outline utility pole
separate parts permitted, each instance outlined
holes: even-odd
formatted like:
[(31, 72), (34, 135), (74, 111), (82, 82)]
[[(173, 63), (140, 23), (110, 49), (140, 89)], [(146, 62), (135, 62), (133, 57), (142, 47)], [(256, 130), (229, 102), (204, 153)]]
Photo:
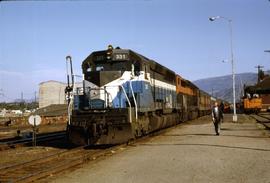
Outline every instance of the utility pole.
[(258, 65), (254, 67), (258, 69), (258, 76), (257, 83), (261, 82), (260, 81), (260, 73), (262, 70), (260, 69), (264, 68), (264, 66)]
[(36, 93), (38, 93), (36, 91), (34, 92), (35, 98), (34, 102), (36, 103), (37, 101)]
[(23, 103), (23, 92), (21, 92), (21, 103)]
[(236, 101), (235, 80), (235, 70), (233, 52), (233, 45), (232, 28), (232, 19), (227, 18), (222, 16), (213, 16), (215, 17), (210, 17), (209, 20), (211, 21), (215, 21), (217, 19), (223, 19), (227, 21), (229, 26), (230, 34), (230, 40), (231, 56), (232, 72), (232, 79), (233, 95), (233, 122), (237, 122), (236, 105)]

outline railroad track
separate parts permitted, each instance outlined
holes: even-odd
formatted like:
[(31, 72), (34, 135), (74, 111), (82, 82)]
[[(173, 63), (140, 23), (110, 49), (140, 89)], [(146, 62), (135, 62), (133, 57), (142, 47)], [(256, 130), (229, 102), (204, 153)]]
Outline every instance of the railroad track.
[(11, 182), (32, 182), (49, 176), (72, 168), (80, 165), (88, 161), (94, 160), (102, 156), (109, 155), (113, 154), (116, 151), (120, 149), (123, 145), (117, 145), (119, 146), (109, 147), (105, 149), (87, 149), (90, 148), (86, 146), (82, 147), (78, 147), (70, 150), (66, 150), (49, 155), (41, 158), (26, 162), (17, 164), (9, 165), (4, 167), (0, 167), (0, 183)]
[[(5, 150), (11, 148), (19, 147), (31, 144), (32, 142), (32, 137), (28, 137), (28, 138), (17, 139), (5, 140), (1, 142), (0, 143), (0, 150)], [(66, 138), (66, 133), (65, 131), (61, 131), (59, 132), (55, 132), (47, 134), (43, 134), (37, 135), (37, 143), (42, 142), (54, 140), (57, 140)]]
[(259, 123), (265, 126), (265, 129), (266, 127), (269, 131), (270, 129), (270, 114), (268, 113), (260, 113), (258, 114), (254, 115), (256, 114), (249, 115)]
[(266, 119), (270, 120), (270, 113), (269, 112), (265, 112), (263, 113), (258, 113), (257, 115)]
[(65, 165), (68, 162), (66, 162), (72, 154), (74, 155), (76, 151), (81, 151), (81, 149), (70, 151), (67, 150), (63, 152), (59, 152), (54, 154), (30, 161), (17, 164), (15, 164), (3, 167), (0, 167), (0, 181), (3, 182), (28, 182), (36, 180), (41, 177), (51, 173), (52, 170), (56, 171), (60, 169), (60, 167)]
[[(107, 155), (111, 155), (126, 148), (128, 146), (135, 144), (135, 143), (144, 141), (150, 137), (158, 135), (165, 132), (169, 129), (162, 130), (127, 143), (128, 144), (123, 144), (112, 146), (98, 146), (94, 147), (88, 146), (83, 146), (67, 150), (62, 150), (58, 152), (48, 155), (44, 156), (40, 158), (29, 161), (0, 167), (0, 183), (19, 182), (31, 182), (45, 179), (45, 178), (55, 174), (60, 173), (66, 170), (69, 170), (90, 161), (95, 160), (99, 158)], [(174, 126), (170, 128), (175, 128)]]

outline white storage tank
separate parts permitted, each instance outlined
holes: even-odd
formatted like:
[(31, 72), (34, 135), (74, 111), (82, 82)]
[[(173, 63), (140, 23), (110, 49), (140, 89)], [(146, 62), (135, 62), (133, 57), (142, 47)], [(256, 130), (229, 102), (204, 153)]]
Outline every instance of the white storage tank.
[(39, 108), (40, 108), (48, 106), (52, 104), (65, 104), (67, 103), (65, 93), (65, 88), (67, 85), (67, 84), (62, 82), (50, 80), (50, 81), (43, 82), (39, 84)]

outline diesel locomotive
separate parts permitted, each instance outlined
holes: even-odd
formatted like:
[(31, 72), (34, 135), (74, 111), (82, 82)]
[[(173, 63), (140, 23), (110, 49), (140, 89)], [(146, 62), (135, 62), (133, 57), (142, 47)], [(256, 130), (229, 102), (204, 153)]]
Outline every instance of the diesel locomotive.
[[(90, 144), (94, 145), (105, 144), (119, 144), (144, 135), (154, 131), (174, 125), (180, 122), (196, 118), (203, 115), (209, 114), (211, 109), (211, 97), (206, 93), (202, 91), (191, 82), (183, 78), (171, 70), (148, 58), (129, 49), (114, 48), (109, 44), (108, 49), (91, 53), (82, 63), (83, 82), (81, 86), (75, 86), (72, 72), (72, 84), (65, 89), (69, 97), (69, 118), (67, 127), (68, 137), (71, 142), (77, 144)], [(69, 58), (71, 63), (71, 56)]]
[(244, 86), (244, 96), (242, 98), (242, 103), (243, 111), (246, 113), (259, 113), (262, 109), (262, 98), (258, 93), (257, 88), (254, 86)]

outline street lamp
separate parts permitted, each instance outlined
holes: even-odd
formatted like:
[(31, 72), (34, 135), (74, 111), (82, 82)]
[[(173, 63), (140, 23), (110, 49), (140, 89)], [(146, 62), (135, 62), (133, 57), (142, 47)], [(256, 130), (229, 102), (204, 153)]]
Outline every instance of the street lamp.
[(233, 122), (237, 122), (236, 106), (236, 102), (235, 87), (235, 78), (234, 63), (233, 54), (232, 37), (232, 20), (222, 16), (213, 16), (215, 17), (210, 17), (209, 20), (211, 21), (215, 21), (216, 19), (220, 19), (220, 18), (225, 20), (228, 21), (229, 25), (230, 33), (230, 41), (231, 53), (231, 57), (232, 71), (233, 93), (233, 113), (234, 111), (233, 118)]

